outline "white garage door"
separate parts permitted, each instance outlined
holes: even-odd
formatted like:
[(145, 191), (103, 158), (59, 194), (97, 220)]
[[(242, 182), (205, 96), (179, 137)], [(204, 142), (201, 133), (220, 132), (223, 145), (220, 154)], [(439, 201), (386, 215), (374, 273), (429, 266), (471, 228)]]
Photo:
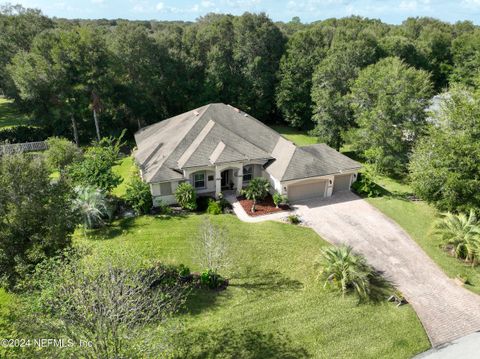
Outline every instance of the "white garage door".
[(352, 175), (350, 174), (346, 174), (348, 175), (341, 175), (335, 176), (334, 181), (333, 193), (341, 191), (345, 191), (350, 189), (350, 180)]
[(316, 180), (314, 181), (306, 181), (293, 184), (288, 186), (288, 190), (287, 194), (289, 201), (297, 201), (310, 198), (319, 197), (324, 197), (327, 180)]

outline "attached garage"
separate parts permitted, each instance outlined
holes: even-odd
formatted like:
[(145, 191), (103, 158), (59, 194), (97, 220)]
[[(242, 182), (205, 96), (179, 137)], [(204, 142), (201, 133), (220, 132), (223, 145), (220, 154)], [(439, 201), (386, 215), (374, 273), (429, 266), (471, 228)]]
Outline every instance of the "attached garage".
[(316, 197), (324, 197), (327, 184), (327, 180), (307, 180), (288, 185), (287, 192), (288, 199), (292, 202)]
[(351, 178), (352, 174), (347, 174), (343, 175), (338, 175), (334, 177), (334, 181), (333, 192), (334, 193), (341, 191), (345, 191), (350, 190), (350, 186)]

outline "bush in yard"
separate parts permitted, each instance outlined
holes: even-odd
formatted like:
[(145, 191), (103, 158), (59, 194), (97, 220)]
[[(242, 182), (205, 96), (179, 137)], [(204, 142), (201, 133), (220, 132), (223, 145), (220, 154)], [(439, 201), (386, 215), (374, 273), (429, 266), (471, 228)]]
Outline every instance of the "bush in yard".
[(367, 262), (364, 256), (353, 252), (352, 248), (348, 246), (341, 246), (339, 247), (329, 247), (323, 250), (321, 255), (317, 262), (317, 267), (321, 269), (317, 278), (324, 283), (324, 287), (330, 287), (340, 291), (344, 297), (347, 293), (352, 293), (357, 296), (359, 302), (372, 301), (379, 301), (387, 298), (393, 289), (391, 284), (384, 278), (372, 267)]
[(82, 187), (78, 185), (75, 189), (76, 197), (73, 201), (73, 207), (76, 212), (79, 213), (82, 218), (84, 230), (94, 228), (104, 224), (103, 218), (108, 216), (107, 199), (103, 192), (97, 188), (89, 186)]
[(379, 197), (382, 193), (382, 188), (375, 183), (372, 175), (369, 171), (358, 174), (359, 178), (354, 182), (353, 182), (351, 187), (354, 191), (360, 195), (370, 197)]
[(125, 198), (128, 204), (134, 209), (137, 214), (145, 214), (149, 213), (153, 205), (152, 194), (151, 196), (150, 186), (142, 180), (138, 174), (137, 174), (132, 177), (131, 181), (128, 185), (126, 191)]
[(273, 196), (273, 201), (276, 207), (277, 208), (278, 208), (280, 204), (288, 202), (287, 201), (287, 197), (277, 192), (275, 192)]
[(8, 289), (15, 289), (16, 284), (21, 280), (28, 277), (39, 263), (59, 253), (71, 245), (71, 237), (77, 222), (72, 208), (71, 201), (73, 194), (69, 186), (62, 180), (57, 183), (51, 183), (50, 172), (42, 157), (35, 157), (19, 154), (14, 155), (3, 155), (0, 159), (0, 283)]
[(262, 200), (269, 194), (270, 184), (267, 179), (258, 177), (251, 180), (246, 188), (242, 192), (246, 198), (253, 201), (251, 212), (255, 212), (256, 206), (257, 201)]
[(107, 193), (119, 185), (122, 181), (121, 176), (114, 173), (112, 169), (118, 159), (121, 145), (121, 141), (122, 135), (118, 139), (110, 138), (105, 138), (100, 141), (86, 150), (83, 161), (76, 162), (69, 166), (67, 170), (67, 175), (73, 184), (83, 186), (92, 186), (100, 189)]
[(207, 213), (214, 215), (217, 215), (222, 213), (222, 208), (219, 202), (213, 199), (209, 199), (208, 207), (207, 209)]
[(217, 289), (226, 287), (228, 285), (228, 281), (214, 271), (209, 269), (201, 273), (200, 278), (200, 284), (207, 287), (211, 289)]
[(193, 211), (197, 208), (196, 196), (196, 192), (193, 186), (188, 182), (184, 182), (179, 184), (175, 192), (175, 197), (178, 203), (182, 208)]
[(434, 234), (438, 235), (442, 241), (442, 244), (445, 249), (451, 248), (452, 253), (457, 258), (461, 258), (473, 265), (477, 264), (480, 258), (480, 224), (473, 210), (467, 215), (463, 213), (457, 214), (447, 213), (443, 214), (443, 218), (435, 222), (434, 227)]
[[(45, 266), (43, 271), (39, 271), (32, 280), (40, 291), (37, 296), (32, 296), (22, 302), (23, 310), (16, 325), (17, 332), (34, 337), (54, 337), (70, 339), (76, 343), (88, 340), (92, 342), (92, 346), (62, 348), (66, 357), (131, 358), (144, 357), (170, 357), (167, 352), (173, 349), (169, 342), (178, 329), (178, 325), (174, 325), (171, 318), (183, 305), (188, 294), (189, 285), (179, 277), (179, 268), (165, 266), (160, 263), (148, 263), (140, 267), (123, 265), (118, 259), (112, 259), (112, 262), (99, 264), (80, 260), (67, 260), (59, 258)], [(50, 353), (47, 348), (48, 355), (42, 351), (44, 357), (55, 357), (54, 352)], [(128, 263), (130, 258), (122, 258)]]
[(300, 223), (301, 222), (300, 218), (296, 215), (289, 215), (287, 218), (289, 223), (292, 224), (296, 225)]
[(52, 170), (58, 170), (62, 174), (65, 168), (69, 165), (82, 159), (82, 151), (72, 142), (64, 138), (56, 137), (51, 137), (47, 140), (48, 150), (44, 153), (48, 165), (49, 165)]

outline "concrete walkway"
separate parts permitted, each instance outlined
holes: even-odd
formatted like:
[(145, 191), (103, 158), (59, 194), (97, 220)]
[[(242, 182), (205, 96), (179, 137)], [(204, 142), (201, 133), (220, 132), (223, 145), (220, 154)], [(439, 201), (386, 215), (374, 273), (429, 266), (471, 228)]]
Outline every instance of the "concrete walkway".
[(350, 245), (357, 251), (365, 255), (368, 261), (395, 283), (415, 310), (422, 323), (433, 346), (435, 347), (480, 330), (480, 297), (458, 285), (444, 273), (398, 225), (359, 197), (350, 192), (336, 194), (328, 199), (310, 200), (295, 204), (297, 214), (324, 239), (336, 245), (344, 243)]

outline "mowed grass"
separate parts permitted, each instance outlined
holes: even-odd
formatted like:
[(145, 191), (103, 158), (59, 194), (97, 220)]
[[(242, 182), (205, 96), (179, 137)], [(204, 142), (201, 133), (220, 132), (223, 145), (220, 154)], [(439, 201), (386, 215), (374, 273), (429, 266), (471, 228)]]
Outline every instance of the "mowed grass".
[(318, 143), (317, 137), (308, 135), (305, 131), (298, 130), (285, 126), (275, 125), (270, 127), (289, 140), (296, 144), (298, 146), (304, 146)]
[[(410, 305), (397, 308), (390, 303), (357, 305), (353, 297), (342, 298), (337, 294), (326, 291), (316, 280), (314, 262), (323, 247), (329, 245), (308, 228), (273, 222), (250, 224), (241, 222), (233, 215), (208, 216), (214, 224), (223, 226), (227, 230), (230, 247), (229, 253), (230, 267), (222, 272), (230, 281), (230, 286), (223, 292), (199, 292), (188, 301), (187, 311), (180, 316), (185, 322), (185, 339), (190, 357), (246, 357), (265, 358), (269, 357), (366, 358), (409, 358), (429, 347), (429, 343), (422, 327)], [(165, 218), (146, 216), (118, 221), (111, 226), (95, 232), (86, 240), (79, 231), (76, 241), (91, 246), (92, 250), (91, 260), (96, 263), (111, 262), (119, 258), (122, 264), (127, 266), (126, 254), (133, 253), (137, 260), (156, 260), (171, 264), (185, 264), (195, 271), (204, 269), (197, 264), (193, 242), (199, 227), (208, 215), (193, 215)]]
[(121, 184), (114, 189), (113, 188), (112, 194), (118, 197), (124, 197), (126, 192), (127, 187), (130, 182), (131, 177), (134, 175), (136, 170), (133, 157), (132, 156), (128, 156), (123, 158), (112, 168), (113, 172), (121, 176), (123, 180)]
[(477, 267), (473, 268), (469, 265), (447, 254), (440, 246), (440, 242), (437, 236), (432, 234), (432, 227), (434, 222), (439, 218), (439, 214), (433, 207), (422, 201), (409, 201), (405, 197), (413, 192), (409, 185), (400, 181), (385, 177), (378, 176), (376, 182), (392, 194), (366, 200), (398, 223), (442, 269), (449, 277), (454, 278), (459, 275), (463, 277), (467, 277), (469, 282), (465, 287), (480, 295), (480, 269)]
[(0, 128), (9, 127), (20, 125), (25, 125), (29, 122), (26, 116), (22, 114), (18, 113), (18, 112), (13, 105), (11, 100), (1, 97), (0, 98)]

